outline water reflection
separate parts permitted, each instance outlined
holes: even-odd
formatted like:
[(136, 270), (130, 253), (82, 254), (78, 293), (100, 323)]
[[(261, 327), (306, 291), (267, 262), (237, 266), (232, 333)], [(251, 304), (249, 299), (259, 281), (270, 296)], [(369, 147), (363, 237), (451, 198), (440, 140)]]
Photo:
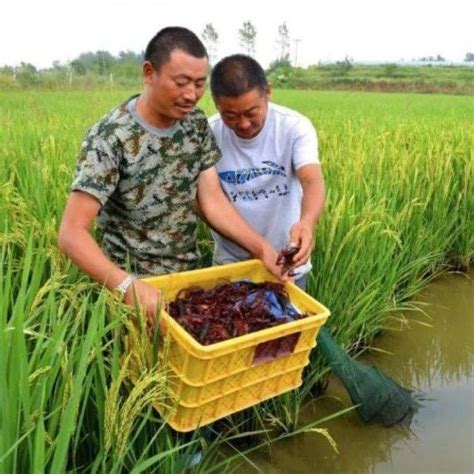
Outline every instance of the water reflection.
[[(472, 282), (474, 271), (470, 271), (470, 276), (450, 275), (434, 283), (417, 298), (428, 305), (423, 307), (431, 319), (419, 314), (406, 314), (411, 320), (416, 319), (433, 326), (411, 323), (409, 329), (388, 332), (376, 340), (376, 346), (393, 354), (376, 353), (364, 357), (365, 362), (374, 364), (405, 387), (416, 387), (422, 391), (422, 405), (411, 421), (403, 426), (389, 428), (362, 425), (355, 412), (325, 424), (339, 445), (340, 455), (335, 454), (323, 437), (310, 433), (280, 442), (270, 451), (260, 452), (252, 458), (265, 473), (291, 473), (314, 472), (334, 473), (417, 472), (474, 472), (473, 446), (474, 348), (474, 286)], [(350, 401), (344, 388), (334, 379), (328, 389), (328, 396), (312, 404), (304, 413), (303, 422), (308, 422), (349, 405)], [(252, 469), (247, 465), (241, 472), (248, 472)]]
[[(344, 417), (343, 422), (339, 421), (333, 422), (328, 425), (331, 435), (336, 439), (340, 450), (340, 454), (336, 454), (322, 437), (316, 434), (309, 433), (279, 443), (272, 451), (261, 455), (258, 464), (264, 473), (272, 473), (333, 472), (370, 473), (375, 472), (374, 467), (380, 463), (391, 463), (392, 446), (409, 446), (411, 438), (417, 436), (408, 423), (389, 429), (377, 426), (363, 426), (355, 413)], [(312, 408), (312, 417), (307, 413), (306, 421), (325, 413), (341, 409), (341, 401), (327, 399), (318, 402), (317, 406)], [(359, 431), (364, 431), (362, 436), (358, 435)], [(350, 448), (345, 445), (350, 442)], [(349, 433), (352, 433), (349, 441)]]
[[(429, 324), (433, 327), (424, 327), (412, 322), (410, 330), (399, 333), (389, 333), (383, 336), (377, 344), (395, 355), (390, 356), (380, 355), (367, 358), (381, 367), (386, 365), (391, 374), (403, 383), (427, 390), (461, 381), (472, 374), (474, 357), (474, 321), (473, 310), (474, 302), (472, 281), (461, 275), (452, 275), (435, 282), (420, 295), (420, 300), (430, 304), (424, 307), (428, 314), (429, 319), (420, 314), (407, 314), (408, 317)], [(473, 271), (470, 278), (474, 277)]]

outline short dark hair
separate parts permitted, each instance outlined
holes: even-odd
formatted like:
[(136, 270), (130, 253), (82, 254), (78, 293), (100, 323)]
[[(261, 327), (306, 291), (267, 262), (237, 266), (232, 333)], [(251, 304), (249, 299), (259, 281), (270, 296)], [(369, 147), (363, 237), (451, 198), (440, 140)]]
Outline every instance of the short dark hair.
[(168, 62), (171, 54), (174, 50), (178, 49), (188, 54), (197, 58), (201, 58), (208, 57), (206, 49), (200, 39), (191, 31), (182, 27), (166, 27), (161, 30), (151, 39), (146, 48), (144, 56), (144, 60), (150, 62), (158, 72), (162, 65)]
[(263, 93), (267, 90), (268, 84), (264, 71), (260, 64), (250, 56), (240, 54), (236, 54), (224, 58), (216, 64), (212, 71), (211, 78), (211, 91), (214, 98), (216, 99), (221, 96), (237, 97), (257, 87)]

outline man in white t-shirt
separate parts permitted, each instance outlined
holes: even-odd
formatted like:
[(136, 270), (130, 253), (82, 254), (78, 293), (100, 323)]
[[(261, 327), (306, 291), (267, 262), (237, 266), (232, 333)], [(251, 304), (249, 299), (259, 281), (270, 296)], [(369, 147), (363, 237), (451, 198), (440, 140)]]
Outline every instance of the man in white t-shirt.
[[(300, 248), (293, 260), (296, 283), (305, 289), (307, 273), (311, 270), (310, 258), (313, 247), (313, 237), (315, 226), (323, 210), (325, 198), (324, 181), (319, 161), (316, 131), (308, 118), (293, 110), (269, 102), (271, 90), (261, 66), (253, 58), (243, 55), (232, 55), (221, 60), (213, 69), (211, 79), (211, 91), (219, 113), (210, 118), (210, 124), (223, 156), (216, 166), (222, 186), (231, 202), (252, 227), (269, 241), (278, 252), (289, 244)], [(215, 243), (214, 261), (218, 264), (234, 262), (250, 258), (249, 254), (241, 247), (217, 233), (213, 232)]]

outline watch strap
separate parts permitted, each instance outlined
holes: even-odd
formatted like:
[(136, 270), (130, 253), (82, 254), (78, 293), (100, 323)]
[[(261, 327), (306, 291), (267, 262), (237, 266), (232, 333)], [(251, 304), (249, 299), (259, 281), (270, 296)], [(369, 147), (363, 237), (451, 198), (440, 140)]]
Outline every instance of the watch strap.
[(119, 292), (124, 297), (128, 289), (136, 278), (135, 276), (130, 274), (119, 284), (113, 290)]

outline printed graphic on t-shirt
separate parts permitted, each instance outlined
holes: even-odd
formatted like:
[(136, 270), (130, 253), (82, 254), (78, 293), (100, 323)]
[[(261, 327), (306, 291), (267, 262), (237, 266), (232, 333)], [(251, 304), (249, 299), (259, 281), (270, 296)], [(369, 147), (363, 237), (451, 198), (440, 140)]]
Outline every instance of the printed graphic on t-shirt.
[[(272, 161), (262, 161), (267, 166), (261, 167), (244, 168), (239, 170), (228, 170), (219, 173), (220, 179), (226, 183), (233, 185), (241, 185), (265, 175), (271, 175), (287, 177), (284, 167)], [(287, 185), (284, 183), (277, 185), (270, 189), (257, 188), (253, 190), (239, 191), (228, 190), (229, 195), (234, 203), (239, 199), (246, 201), (258, 200), (260, 198), (268, 199), (272, 195), (284, 196), (290, 193)]]
[(220, 172), (219, 175), (220, 179), (230, 184), (243, 184), (251, 180), (264, 175), (280, 175), (286, 177), (285, 168), (272, 161), (264, 161), (262, 162), (268, 166), (264, 167), (254, 167), (237, 170), (232, 170)]

